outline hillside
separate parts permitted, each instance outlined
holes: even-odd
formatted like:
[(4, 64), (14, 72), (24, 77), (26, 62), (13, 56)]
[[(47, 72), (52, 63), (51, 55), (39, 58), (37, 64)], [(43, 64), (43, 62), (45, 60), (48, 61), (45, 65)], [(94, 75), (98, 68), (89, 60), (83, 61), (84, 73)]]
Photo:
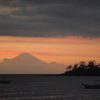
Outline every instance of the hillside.
[(81, 62), (80, 64), (76, 64), (72, 66), (71, 64), (67, 69), (67, 71), (66, 71), (61, 75), (72, 76), (100, 76), (100, 64), (96, 64), (94, 61), (90, 61), (90, 63), (89, 61), (87, 65), (85, 62)]
[(51, 74), (62, 73), (64, 71), (65, 67), (66, 66), (62, 64), (52, 63), (47, 63), (43, 61), (38, 58), (27, 53), (22, 53), (24, 54), (21, 54), (12, 59), (5, 60), (1, 63), (0, 64), (0, 74), (6, 74), (4, 73), (9, 74)]

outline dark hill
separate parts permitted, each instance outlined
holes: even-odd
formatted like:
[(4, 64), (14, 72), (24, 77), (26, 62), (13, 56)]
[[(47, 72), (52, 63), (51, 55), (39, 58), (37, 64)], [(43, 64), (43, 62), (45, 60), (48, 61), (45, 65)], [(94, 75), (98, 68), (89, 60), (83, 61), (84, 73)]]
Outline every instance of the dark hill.
[(90, 61), (90, 63), (89, 61), (87, 65), (85, 62), (81, 62), (80, 64), (76, 64), (72, 66), (70, 66), (72, 65), (68, 66), (67, 71), (66, 71), (61, 75), (72, 76), (100, 76), (100, 64), (96, 64), (94, 61)]

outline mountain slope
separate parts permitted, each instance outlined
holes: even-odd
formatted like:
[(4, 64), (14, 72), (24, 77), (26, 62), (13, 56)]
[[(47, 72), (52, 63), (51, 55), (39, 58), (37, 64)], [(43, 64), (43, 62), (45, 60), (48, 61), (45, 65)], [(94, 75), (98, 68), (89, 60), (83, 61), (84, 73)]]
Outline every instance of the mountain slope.
[(15, 61), (23, 63), (24, 62), (38, 64), (47, 64), (41, 60), (40, 59), (35, 57), (36, 56), (32, 56), (32, 55), (27, 53), (23, 53), (23, 54), (17, 56), (12, 60)]
[(62, 73), (64, 71), (65, 65), (57, 64), (58, 63), (53, 63), (49, 64), (39, 59), (38, 58), (31, 55), (27, 53), (22, 53), (24, 54), (19, 55), (12, 59), (3, 61), (4, 62), (0, 63), (0, 73), (4, 74), (3, 73), (9, 74), (7, 73), (12, 74), (45, 74), (49, 73), (47, 74), (54, 73), (52, 74), (57, 73)]

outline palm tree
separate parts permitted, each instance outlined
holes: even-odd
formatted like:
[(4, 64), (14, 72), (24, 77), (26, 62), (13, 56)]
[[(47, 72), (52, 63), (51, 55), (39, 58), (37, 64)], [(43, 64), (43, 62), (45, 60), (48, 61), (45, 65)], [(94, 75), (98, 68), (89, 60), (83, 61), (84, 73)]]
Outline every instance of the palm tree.
[(80, 68), (86, 68), (86, 63), (87, 62), (81, 61), (79, 65)]
[(78, 68), (78, 64), (74, 64), (73, 69), (73, 70)]
[(69, 66), (65, 69), (68, 71), (71, 70), (73, 66), (72, 65), (67, 65)]
[(94, 61), (89, 61), (87, 66), (89, 67), (87, 68), (94, 68), (96, 66), (96, 62)]

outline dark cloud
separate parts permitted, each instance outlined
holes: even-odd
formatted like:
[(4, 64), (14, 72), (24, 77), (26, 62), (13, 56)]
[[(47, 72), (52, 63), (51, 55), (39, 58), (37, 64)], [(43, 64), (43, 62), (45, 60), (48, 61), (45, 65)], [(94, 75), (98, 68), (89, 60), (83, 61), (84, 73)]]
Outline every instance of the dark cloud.
[(100, 23), (100, 8), (99, 3), (100, 5), (100, 0), (58, 0), (1, 0), (0, 3), (0, 35), (7, 35), (20, 36), (24, 36), (49, 37), (58, 37), (70, 35), (76, 35), (85, 36), (96, 37), (100, 36), (100, 27), (99, 29)]

